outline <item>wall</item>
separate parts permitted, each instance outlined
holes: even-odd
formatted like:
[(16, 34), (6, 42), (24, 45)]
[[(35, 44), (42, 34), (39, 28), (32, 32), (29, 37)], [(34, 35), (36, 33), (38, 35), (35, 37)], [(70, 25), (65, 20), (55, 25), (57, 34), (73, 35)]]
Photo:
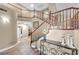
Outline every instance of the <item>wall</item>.
[[(8, 19), (9, 17), (9, 21), (7, 20), (9, 22), (4, 21), (3, 23), (3, 21), (0, 17), (0, 50), (8, 47), (14, 45), (17, 41), (17, 29), (16, 25), (17, 27), (16, 23), (17, 21), (16, 17), (16, 13), (11, 9), (1, 4), (0, 3), (0, 8), (6, 9), (8, 11), (6, 12), (0, 11), (0, 13), (2, 13), (7, 16)], [(6, 20), (5, 18), (4, 20)]]
[(74, 34), (74, 30), (50, 30), (48, 34), (47, 35), (47, 39), (57, 41), (62, 42), (63, 36), (67, 36), (67, 34)]
[(54, 3), (50, 3), (48, 4), (49, 8), (48, 6), (49, 11), (53, 12), (52, 13), (57, 11), (56, 4)]
[(74, 30), (74, 34), (75, 38), (74, 42), (76, 47), (77, 47), (78, 51), (78, 55), (79, 53), (79, 30)]
[(58, 11), (66, 8), (73, 7), (79, 7), (79, 4), (77, 3), (56, 3), (57, 12)]

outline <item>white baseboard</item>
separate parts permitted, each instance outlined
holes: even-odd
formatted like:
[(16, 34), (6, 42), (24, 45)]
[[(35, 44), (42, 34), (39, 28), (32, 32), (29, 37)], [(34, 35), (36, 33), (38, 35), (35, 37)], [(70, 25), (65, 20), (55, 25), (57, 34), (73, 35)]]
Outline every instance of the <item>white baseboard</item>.
[(0, 52), (3, 52), (14, 47), (19, 43), (17, 41), (17, 43), (11, 46), (0, 50)]

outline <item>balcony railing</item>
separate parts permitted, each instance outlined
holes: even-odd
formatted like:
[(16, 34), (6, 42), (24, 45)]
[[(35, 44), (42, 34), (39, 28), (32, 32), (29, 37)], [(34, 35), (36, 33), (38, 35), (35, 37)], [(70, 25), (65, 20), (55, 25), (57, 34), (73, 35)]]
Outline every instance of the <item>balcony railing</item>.
[(48, 40), (44, 41), (46, 40), (41, 40), (40, 45), (40, 54), (43, 55), (41, 54), (45, 55), (44, 54), (48, 55), (46, 54), (51, 55), (77, 55), (78, 53), (78, 52), (77, 48), (75, 48), (67, 46), (61, 44), (61, 42), (59, 42), (51, 40)]
[(66, 30), (64, 29), (69, 30), (79, 29), (79, 23), (78, 25), (79, 21), (79, 8), (71, 7), (69, 8), (67, 8), (53, 13), (51, 13), (51, 16), (55, 16), (50, 18), (52, 19), (50, 20), (51, 24), (53, 27), (53, 29), (56, 25), (57, 27), (57, 29), (61, 29)]

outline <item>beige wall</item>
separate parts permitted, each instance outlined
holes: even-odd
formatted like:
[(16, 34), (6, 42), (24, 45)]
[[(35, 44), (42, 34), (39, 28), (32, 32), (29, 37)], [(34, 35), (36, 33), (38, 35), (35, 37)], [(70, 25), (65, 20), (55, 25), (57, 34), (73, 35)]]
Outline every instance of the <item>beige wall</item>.
[(74, 30), (74, 32), (75, 36), (74, 34), (75, 38), (74, 42), (76, 47), (77, 47), (78, 51), (79, 54), (79, 30)]
[(57, 11), (56, 4), (57, 3), (50, 3), (48, 4), (49, 8), (48, 7), (49, 11), (53, 12), (52, 13)]
[(49, 33), (47, 35), (47, 39), (51, 40), (58, 41), (62, 42), (63, 36), (67, 36), (69, 34), (74, 34), (74, 30), (49, 30)]
[(16, 27), (17, 29), (16, 25), (17, 27), (16, 22), (17, 22), (16, 15), (14, 11), (7, 7), (5, 7), (5, 6), (0, 4), (0, 8), (6, 9), (8, 11), (6, 12), (0, 11), (0, 13), (2, 13), (7, 16), (8, 19), (9, 17), (9, 22), (4, 23), (1, 21), (3, 21), (0, 17), (0, 49), (3, 49), (13, 45), (17, 42), (17, 32)]

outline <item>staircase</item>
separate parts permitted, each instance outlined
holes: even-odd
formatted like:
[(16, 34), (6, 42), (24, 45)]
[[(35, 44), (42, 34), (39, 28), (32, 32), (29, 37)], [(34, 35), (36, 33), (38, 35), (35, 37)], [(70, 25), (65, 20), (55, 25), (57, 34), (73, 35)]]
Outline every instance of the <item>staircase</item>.
[[(44, 17), (45, 14), (43, 12), (41, 13), (42, 16), (38, 15), (35, 16), (36, 18), (39, 18), (40, 20), (44, 21), (38, 26), (38, 28), (34, 30), (34, 31), (31, 33), (32, 35), (31, 36), (32, 36), (32, 42), (30, 43), (37, 42), (39, 40), (40, 37), (44, 36), (44, 34), (42, 32), (44, 29), (42, 29), (44, 26), (48, 25), (48, 27), (46, 28), (44, 28), (50, 30), (52, 29), (52, 30), (76, 30), (79, 29), (79, 24), (78, 24), (79, 23), (79, 8), (72, 7), (68, 8), (52, 13), (50, 12), (49, 14), (46, 14), (46, 15), (49, 15), (47, 17)], [(36, 36), (37, 38), (35, 39)], [(41, 34), (39, 34), (41, 32)], [(39, 35), (37, 35), (38, 33)], [(35, 41), (33, 39), (35, 39)], [(42, 29), (42, 30), (41, 30)], [(41, 31), (40, 30), (41, 30)], [(40, 31), (40, 32), (39, 32)], [(36, 35), (35, 35), (36, 34)]]
[[(38, 16), (34, 16), (37, 18), (41, 20), (42, 22), (36, 29), (32, 31), (31, 35), (32, 41), (31, 39), (31, 43), (34, 43), (38, 41), (39, 39), (40, 38), (44, 36), (45, 34), (43, 32), (44, 29), (48, 29), (50, 25), (47, 21), (48, 21), (49, 18), (46, 18), (42, 17), (44, 18), (40, 17), (40, 15)], [(47, 14), (47, 16), (48, 16), (48, 15)]]
[[(72, 7), (68, 8), (52, 13), (50, 11), (49, 15), (42, 13), (44, 12), (40, 13), (42, 12), (36, 12), (41, 14), (37, 15), (34, 16), (37, 18), (38, 18), (43, 21), (38, 27), (38, 28), (34, 30), (31, 34), (32, 34), (41, 28), (46, 22), (47, 25), (48, 23), (50, 27), (54, 30), (54, 29), (57, 30), (72, 30), (79, 29), (79, 23), (78, 25), (79, 21), (79, 17), (77, 16), (79, 16), (78, 11), (79, 13), (79, 8)], [(43, 16), (47, 15), (47, 17), (45, 17)], [(41, 17), (41, 15), (42, 15), (42, 16)]]

